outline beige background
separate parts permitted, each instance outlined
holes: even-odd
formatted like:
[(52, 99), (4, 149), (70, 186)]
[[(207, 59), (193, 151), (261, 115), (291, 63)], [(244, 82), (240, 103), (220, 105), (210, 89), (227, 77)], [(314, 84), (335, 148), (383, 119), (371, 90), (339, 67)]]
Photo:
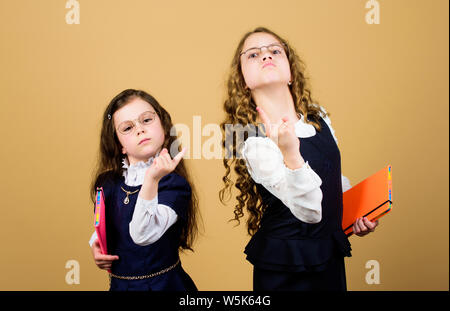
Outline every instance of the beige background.
[[(193, 116), (201, 116), (202, 124), (219, 123), (223, 117), (224, 84), (233, 52), (242, 35), (256, 26), (266, 26), (288, 39), (305, 61), (312, 84), (313, 95), (330, 112), (342, 155), (343, 172), (353, 185), (388, 164), (393, 166), (393, 211), (382, 219), (376, 232), (364, 238), (352, 237), (353, 257), (346, 259), (349, 290), (448, 290), (449, 272), (448, 177), (449, 81), (448, 1), (379, 0), (381, 17), (379, 26), (365, 23), (365, 0), (197, 1), (134, 1), (79, 0), (81, 17), (80, 25), (67, 25), (65, 0), (31, 1), (22, 0), (12, 1), (0, 0), (0, 61), (1, 145), (0, 230), (1, 244), (0, 267), (0, 290), (104, 290), (108, 288), (107, 275), (94, 264), (88, 243), (93, 227), (93, 208), (88, 197), (89, 185), (97, 150), (101, 114), (112, 97), (126, 88), (141, 88), (153, 94), (172, 115), (174, 122), (187, 124), (193, 130)], [(201, 290), (251, 290), (252, 271), (242, 252), (249, 238), (243, 225), (236, 227), (226, 221), (232, 217), (234, 201), (225, 206), (219, 203), (218, 195), (224, 170), (220, 160), (203, 159), (187, 160), (199, 192), (204, 223), (204, 232), (197, 242), (195, 252), (182, 255), (183, 264)], [(77, 260), (80, 265), (80, 285), (68, 285), (65, 281), (67, 260)], [(367, 285), (365, 263), (376, 259), (380, 264), (380, 285)]]

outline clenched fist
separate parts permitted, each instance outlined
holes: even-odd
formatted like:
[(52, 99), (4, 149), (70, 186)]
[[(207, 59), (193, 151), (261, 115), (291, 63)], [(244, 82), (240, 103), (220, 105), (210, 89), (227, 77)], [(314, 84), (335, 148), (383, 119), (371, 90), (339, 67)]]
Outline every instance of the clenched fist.
[(280, 150), (283, 155), (284, 161), (287, 167), (291, 169), (296, 169), (302, 167), (304, 163), (304, 159), (302, 157), (300, 153), (300, 141), (295, 133), (294, 122), (287, 117), (284, 117), (278, 121), (274, 124), (271, 123), (270, 120), (262, 108), (258, 107), (257, 106), (257, 110), (261, 119), (265, 126), (266, 136), (276, 143)]

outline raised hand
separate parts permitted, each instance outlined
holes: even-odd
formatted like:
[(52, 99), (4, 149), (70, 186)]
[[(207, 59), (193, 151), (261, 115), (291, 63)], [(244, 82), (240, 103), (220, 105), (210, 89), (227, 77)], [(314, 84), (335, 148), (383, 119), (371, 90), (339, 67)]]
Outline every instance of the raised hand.
[(167, 149), (163, 148), (158, 157), (154, 159), (152, 164), (146, 173), (146, 178), (151, 178), (156, 181), (159, 181), (163, 177), (173, 171), (179, 163), (183, 157), (187, 149), (184, 147), (181, 152), (180, 152), (172, 159)]
[(266, 136), (276, 143), (283, 155), (284, 161), (287, 167), (294, 169), (301, 167), (304, 163), (304, 161), (300, 153), (300, 142), (298, 138), (295, 133), (294, 122), (287, 117), (284, 117), (273, 124), (270, 120), (267, 115), (262, 108), (258, 107), (257, 106), (257, 110), (261, 119), (265, 126)]

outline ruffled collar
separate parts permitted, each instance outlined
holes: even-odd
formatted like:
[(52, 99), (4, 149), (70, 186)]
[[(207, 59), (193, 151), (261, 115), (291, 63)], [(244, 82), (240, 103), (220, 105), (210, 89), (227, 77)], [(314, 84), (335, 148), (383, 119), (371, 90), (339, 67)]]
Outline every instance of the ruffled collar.
[(296, 136), (301, 138), (305, 138), (314, 136), (316, 134), (316, 130), (314, 126), (305, 122), (304, 117), (303, 115), (299, 115), (300, 119), (294, 125)]
[(124, 158), (122, 162), (123, 164), (122, 169), (123, 167), (123, 175), (125, 178), (125, 184), (129, 186), (139, 186), (143, 184), (146, 171), (151, 165), (153, 163), (154, 157), (151, 157), (147, 162), (141, 161), (130, 165), (127, 158)]

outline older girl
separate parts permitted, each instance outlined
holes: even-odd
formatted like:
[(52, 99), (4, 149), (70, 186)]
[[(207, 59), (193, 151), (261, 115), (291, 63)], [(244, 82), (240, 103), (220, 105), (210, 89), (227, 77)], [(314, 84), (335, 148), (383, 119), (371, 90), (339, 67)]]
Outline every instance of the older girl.
[[(305, 76), (303, 64), (288, 42), (267, 28), (258, 28), (244, 35), (236, 49), (228, 82), (228, 95), (224, 105), (226, 118), (222, 125), (226, 133), (227, 124), (253, 125), (256, 129), (259, 123), (264, 123), (265, 137), (244, 132), (245, 141), (241, 146), (233, 139), (231, 145), (224, 141), (225, 149), (237, 157), (224, 158), (226, 173), (223, 179), (225, 186), (220, 193), (222, 203), (226, 200), (234, 183), (230, 178), (232, 164), (237, 175), (236, 186), (240, 191), (234, 213), (237, 221), (244, 215), (244, 208), (249, 212), (247, 223), (248, 233), (252, 236), (245, 250), (249, 262), (253, 264), (253, 290), (346, 290), (344, 256), (351, 256), (350, 244), (341, 227), (343, 190), (349, 189), (348, 180), (341, 175), (341, 160), (336, 138), (327, 113), (317, 102), (313, 101)], [(354, 233), (364, 235), (373, 230), (377, 224), (360, 218), (354, 225)]]

